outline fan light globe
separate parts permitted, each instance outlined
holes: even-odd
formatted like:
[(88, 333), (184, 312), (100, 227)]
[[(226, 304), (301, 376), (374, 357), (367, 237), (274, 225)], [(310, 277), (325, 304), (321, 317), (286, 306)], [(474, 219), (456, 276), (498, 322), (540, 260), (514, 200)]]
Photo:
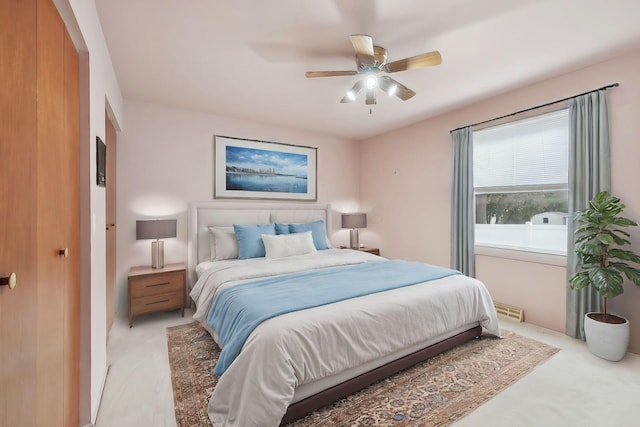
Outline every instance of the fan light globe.
[(366, 84), (369, 89), (370, 87), (370, 89), (375, 87), (376, 85), (376, 78), (374, 77), (369, 77), (368, 79), (367, 77)]

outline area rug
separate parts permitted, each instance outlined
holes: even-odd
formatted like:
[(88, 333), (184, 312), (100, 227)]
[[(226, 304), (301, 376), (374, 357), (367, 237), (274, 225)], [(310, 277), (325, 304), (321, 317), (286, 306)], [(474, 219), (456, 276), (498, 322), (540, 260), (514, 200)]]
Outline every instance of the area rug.
[[(558, 349), (508, 331), (503, 331), (503, 340), (484, 335), (482, 340), (473, 340), (417, 365), (321, 409), (289, 425), (299, 427), (354, 426), (446, 426), (467, 414), (518, 380), (539, 364), (558, 352)], [(203, 327), (195, 323), (171, 327), (167, 329), (169, 357), (174, 396), (176, 419), (178, 427), (211, 427), (207, 412), (208, 401), (218, 380), (212, 373), (220, 350)]]

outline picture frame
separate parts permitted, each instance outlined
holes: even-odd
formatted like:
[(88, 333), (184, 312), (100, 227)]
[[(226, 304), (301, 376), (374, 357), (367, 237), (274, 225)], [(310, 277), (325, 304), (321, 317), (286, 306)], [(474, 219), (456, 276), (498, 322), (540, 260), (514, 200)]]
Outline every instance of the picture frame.
[(283, 143), (239, 138), (218, 135), (214, 135), (214, 198), (298, 200), (303, 201), (317, 201), (317, 148)]
[(102, 139), (98, 135), (96, 138), (96, 185), (100, 187), (106, 187), (106, 163), (107, 149), (106, 145)]

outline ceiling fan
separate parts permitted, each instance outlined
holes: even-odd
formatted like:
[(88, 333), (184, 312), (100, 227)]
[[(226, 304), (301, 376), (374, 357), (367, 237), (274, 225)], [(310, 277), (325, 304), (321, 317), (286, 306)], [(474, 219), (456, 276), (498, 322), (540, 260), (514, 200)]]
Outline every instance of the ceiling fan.
[(363, 74), (367, 77), (358, 81), (346, 94), (340, 102), (345, 103), (354, 102), (362, 89), (366, 88), (366, 105), (376, 104), (376, 88), (386, 91), (390, 97), (394, 95), (405, 101), (414, 96), (415, 92), (388, 76), (377, 76), (379, 72), (391, 73), (442, 64), (440, 52), (435, 51), (387, 63), (387, 52), (385, 48), (373, 45), (372, 37), (365, 35), (352, 35), (350, 38), (356, 54), (357, 71), (311, 71), (304, 73), (307, 78), (339, 76), (347, 76), (359, 74)]

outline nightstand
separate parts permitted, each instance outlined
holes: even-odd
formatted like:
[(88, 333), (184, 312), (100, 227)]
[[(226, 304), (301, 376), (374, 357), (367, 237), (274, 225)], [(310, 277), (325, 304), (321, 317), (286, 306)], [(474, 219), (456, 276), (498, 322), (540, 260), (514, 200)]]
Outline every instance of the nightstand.
[[(375, 248), (361, 247), (362, 248), (355, 249), (353, 250), (358, 250), (363, 252), (367, 252), (372, 254), (380, 256), (380, 252), (379, 248)], [(350, 249), (352, 248), (346, 247), (342, 247), (342, 246), (339, 248), (344, 249)]]
[(380, 256), (380, 252), (379, 248), (372, 248), (362, 247), (357, 249), (360, 251), (367, 252), (376, 255)]
[(128, 319), (130, 329), (134, 317), (143, 314), (180, 309), (183, 317), (186, 304), (186, 268), (184, 263), (168, 264), (164, 268), (156, 269), (146, 266), (131, 267), (128, 277)]

